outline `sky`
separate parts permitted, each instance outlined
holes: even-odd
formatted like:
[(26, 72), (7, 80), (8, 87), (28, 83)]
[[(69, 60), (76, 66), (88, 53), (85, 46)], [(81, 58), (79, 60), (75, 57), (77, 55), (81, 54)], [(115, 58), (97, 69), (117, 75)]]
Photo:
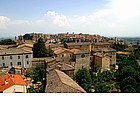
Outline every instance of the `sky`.
[(81, 33), (98, 34), (103, 36), (112, 37), (116, 37), (123, 36), (121, 37), (129, 36), (133, 37), (140, 36), (140, 28), (139, 30), (140, 24), (140, 0), (68, 0), (21, 0), (23, 1), (15, 0), (0, 0), (0, 37), (16, 36), (25, 34), (26, 33), (30, 33), (35, 32), (51, 34), (64, 33), (68, 32), (71, 33)]

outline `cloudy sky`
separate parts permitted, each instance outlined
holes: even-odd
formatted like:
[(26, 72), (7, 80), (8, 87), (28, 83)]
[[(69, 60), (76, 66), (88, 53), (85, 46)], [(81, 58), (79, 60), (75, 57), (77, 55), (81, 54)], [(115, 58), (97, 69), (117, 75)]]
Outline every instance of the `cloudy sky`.
[(67, 32), (71, 33), (73, 32), (78, 33), (82, 33), (99, 34), (105, 36), (140, 36), (140, 28), (139, 30), (140, 24), (140, 0), (21, 0), (23, 1), (17, 0), (0, 0), (0, 37), (12, 36), (16, 36), (22, 34), (34, 32), (50, 33), (54, 34), (55, 33), (62, 33)]

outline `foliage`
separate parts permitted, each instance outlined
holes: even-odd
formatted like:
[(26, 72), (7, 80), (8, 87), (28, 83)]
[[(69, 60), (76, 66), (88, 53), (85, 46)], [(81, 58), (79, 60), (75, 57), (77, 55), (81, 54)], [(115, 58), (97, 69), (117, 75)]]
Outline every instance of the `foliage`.
[(41, 82), (45, 81), (42, 79), (45, 78), (45, 68), (43, 67), (38, 67), (36, 68), (35, 69), (33, 73), (33, 77), (34, 83)]
[(10, 39), (5, 39), (7, 40), (2, 40), (0, 41), (0, 45), (15, 45), (16, 43), (16, 42)]
[(27, 89), (27, 93), (43, 93), (44, 92), (43, 85), (41, 85), (41, 87), (40, 85), (38, 89), (34, 89), (33, 86), (29, 86), (31, 87)]
[(140, 74), (140, 68), (136, 60), (136, 58), (134, 54), (132, 53), (131, 55), (127, 56), (120, 57), (119, 64), (118, 62), (119, 68), (119, 70), (117, 72), (117, 81), (120, 85), (121, 92), (139, 92)]
[(76, 73), (74, 77), (74, 78), (79, 85), (88, 92), (92, 91), (91, 90), (92, 82), (91, 77), (89, 71), (85, 68), (81, 69), (79, 69)]
[(33, 71), (31, 70), (27, 70), (26, 73), (26, 77), (31, 77), (33, 75)]
[(33, 57), (36, 58), (47, 57), (48, 55), (48, 51), (45, 45), (45, 43), (42, 38), (39, 38), (38, 42), (34, 44), (32, 51), (33, 51)]
[(118, 51), (122, 51), (128, 47), (126, 44), (124, 44), (114, 43), (113, 45), (112, 43), (112, 48)]
[(29, 34), (26, 34), (22, 37), (26, 40), (32, 40), (33, 37)]
[(111, 71), (106, 71), (98, 73), (94, 73), (92, 70), (90, 73), (91, 74), (92, 84), (94, 86), (95, 90), (95, 92), (99, 93), (103, 93), (110, 92), (110, 90), (111, 90), (118, 86), (118, 84), (116, 82), (115, 72)]
[(28, 93), (40, 93), (44, 92), (44, 90), (46, 85), (46, 81), (45, 78), (46, 80), (46, 75), (45, 68), (43, 67), (37, 67), (37, 69), (36, 67), (34, 71), (30, 70), (27, 71), (26, 76), (28, 76), (34, 79), (32, 80), (34, 81), (33, 84), (37, 84), (37, 82), (41, 82), (41, 85), (38, 85), (38, 88), (36, 89), (34, 89), (32, 85), (29, 89), (28, 87)]

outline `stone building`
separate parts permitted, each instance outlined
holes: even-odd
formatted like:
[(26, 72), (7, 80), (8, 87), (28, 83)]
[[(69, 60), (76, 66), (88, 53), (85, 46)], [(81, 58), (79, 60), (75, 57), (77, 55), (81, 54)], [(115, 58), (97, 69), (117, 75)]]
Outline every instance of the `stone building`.
[(57, 61), (64, 62), (68, 64), (72, 63), (71, 62), (73, 53), (68, 49), (60, 47), (54, 50), (54, 55)]
[(57, 69), (63, 72), (69, 76), (69, 77), (73, 78), (74, 76), (74, 70), (75, 70), (73, 66), (65, 63), (63, 62), (57, 62), (53, 64), (50, 64), (46, 63), (47, 72), (48, 71), (52, 69)]
[(101, 53), (105, 55), (103, 56), (109, 56), (110, 58), (110, 66), (112, 67), (116, 65), (116, 52), (118, 52), (114, 49), (110, 47), (97, 47), (99, 48), (94, 48), (93, 53), (93, 54), (99, 52), (97, 53)]
[(110, 70), (110, 57), (109, 56), (105, 56), (105, 55), (101, 53), (97, 53), (93, 55), (93, 57), (94, 67), (98, 68), (101, 72), (103, 71)]
[(19, 66), (23, 68), (31, 68), (32, 66), (32, 61), (33, 55), (31, 51), (27, 51), (22, 49), (16, 48), (8, 48), (6, 49), (0, 49), (0, 67), (6, 67), (10, 68), (14, 65), (15, 66)]
[(73, 52), (73, 56), (72, 60), (71, 65), (74, 66), (75, 70), (76, 73), (79, 69), (85, 68), (90, 69), (90, 52), (88, 51), (77, 49), (71, 49), (71, 52)]
[(74, 43), (66, 43), (65, 42), (64, 47), (70, 49), (75, 49), (86, 50), (91, 52), (91, 43), (89, 42), (78, 42)]
[(49, 67), (50, 66), (56, 63), (56, 59), (51, 57), (46, 57), (44, 58), (33, 58), (32, 61), (32, 69), (35, 69), (37, 67), (45, 67), (46, 63)]

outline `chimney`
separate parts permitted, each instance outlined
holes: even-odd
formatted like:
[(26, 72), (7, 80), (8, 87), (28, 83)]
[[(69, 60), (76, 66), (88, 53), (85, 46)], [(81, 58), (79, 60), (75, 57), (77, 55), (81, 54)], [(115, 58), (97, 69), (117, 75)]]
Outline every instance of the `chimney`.
[(8, 83), (9, 82), (5, 79), (4, 83), (5, 82), (4, 84), (7, 85)]

